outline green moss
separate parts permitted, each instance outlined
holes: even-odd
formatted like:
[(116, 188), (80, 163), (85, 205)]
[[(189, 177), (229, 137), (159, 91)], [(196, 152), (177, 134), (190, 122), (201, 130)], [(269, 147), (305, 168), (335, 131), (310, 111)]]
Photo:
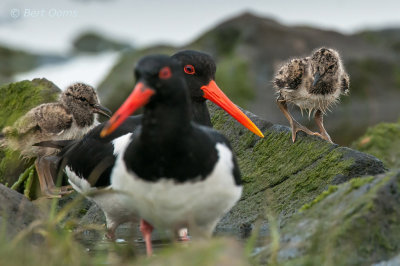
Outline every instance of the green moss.
[[(330, 185), (327, 190), (324, 191), (319, 195), (311, 202), (303, 205), (299, 210), (299, 212), (302, 212), (310, 208), (326, 198), (327, 197), (338, 190), (339, 186), (335, 185)], [(350, 186), (349, 188), (348, 193), (355, 189), (357, 189), (360, 187), (373, 181), (375, 177), (371, 176), (370, 177), (354, 178), (349, 181)]]
[(376, 177), (371, 176), (370, 177), (354, 178), (351, 180), (349, 182), (351, 190), (350, 191), (354, 189), (357, 189), (366, 184), (371, 183), (374, 179)]
[(332, 145), (315, 137), (304, 137), (301, 133), (294, 144), (291, 140), (291, 134), (287, 131), (264, 130), (265, 139), (261, 139), (233, 121), (222, 110), (216, 110), (213, 114), (213, 124), (215, 128), (221, 130), (230, 140), (237, 157), (242, 174), (244, 186), (242, 198), (230, 214), (230, 218), (235, 221), (252, 222), (265, 212), (265, 205), (270, 206), (272, 212), (279, 214), (283, 221), (294, 213), (303, 205), (312, 201), (321, 194), (337, 175), (342, 175), (346, 176), (354, 163), (353, 159), (344, 159), (342, 151), (337, 149)]
[[(366, 192), (360, 198), (356, 198), (349, 202), (345, 197), (340, 200), (347, 202), (348, 205), (341, 216), (334, 219), (341, 222), (340, 227), (338, 224), (331, 233), (331, 238), (335, 240), (335, 244), (340, 244), (340, 246), (335, 246), (337, 253), (349, 258), (347, 260), (351, 264), (358, 263), (375, 262), (379, 256), (380, 259), (387, 258), (387, 254), (395, 254), (394, 246), (400, 247), (397, 242), (400, 236), (400, 225), (399, 227), (400, 217), (398, 211), (388, 212), (384, 210), (383, 206), (390, 207), (390, 202), (385, 203), (379, 202), (380, 192), (392, 178), (389, 176), (378, 180), (373, 184), (367, 181), (365, 187)], [(352, 188), (354, 192), (349, 196), (354, 197), (358, 191), (354, 191), (354, 183), (350, 183), (348, 188), (343, 195)], [(380, 222), (385, 219), (391, 220), (389, 223), (385, 222)], [(340, 259), (339, 255), (335, 255), (336, 259)], [(361, 185), (358, 189), (363, 188)], [(332, 211), (332, 204), (330, 208)]]
[[(0, 99), (0, 131), (6, 126), (10, 126), (20, 117), (32, 108), (42, 103), (51, 102), (56, 101), (61, 90), (51, 82), (45, 79), (35, 79), (31, 81), (27, 80), (3, 85), (0, 88), (0, 95), (2, 96)], [(22, 173), (26, 167), (30, 165), (33, 162), (21, 162), (19, 152), (4, 149), (0, 149), (0, 183), (6, 183), (13, 184), (16, 180), (20, 173)]]
[(400, 168), (400, 123), (381, 123), (368, 129), (364, 136), (363, 136), (351, 145), (356, 149), (371, 154), (375, 156), (383, 161), (386, 167), (391, 168)]
[(339, 186), (334, 185), (330, 185), (332, 186), (329, 186), (328, 190), (327, 190), (323, 192), (319, 195), (310, 203), (304, 204), (299, 210), (299, 212), (302, 212), (310, 208), (314, 205), (318, 203), (333, 193), (337, 191), (338, 187)]
[(19, 164), (19, 160), (20, 156), (18, 152), (16, 152), (9, 150), (4, 150), (0, 149), (0, 183), (4, 184), (5, 183), (10, 183), (6, 177), (10, 174), (7, 170), (12, 169), (18, 168)]
[(293, 216), (291, 220), (285, 227), (282, 232), (285, 243), (280, 244), (284, 247), (279, 251), (283, 253), (288, 249), (295, 255), (281, 261), (282, 265), (368, 265), (394, 256), (398, 251), (400, 247), (398, 240), (400, 236), (400, 210), (396, 207), (400, 202), (400, 191), (398, 185), (400, 181), (400, 172), (391, 172), (382, 177), (378, 176), (354, 179), (330, 189), (335, 193), (323, 193), (318, 197), (324, 200), (315, 201), (311, 208)]
[(27, 80), (3, 85), (0, 88), (0, 95), (2, 96), (0, 99), (0, 129), (11, 125), (21, 116), (34, 107), (42, 103), (51, 102), (56, 101), (60, 90), (51, 82), (45, 79), (35, 79), (31, 81)]

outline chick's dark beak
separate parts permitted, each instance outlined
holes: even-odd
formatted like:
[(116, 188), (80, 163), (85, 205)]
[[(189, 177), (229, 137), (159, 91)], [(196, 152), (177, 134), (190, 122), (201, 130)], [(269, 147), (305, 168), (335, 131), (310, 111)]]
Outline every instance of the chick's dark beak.
[(101, 104), (95, 104), (93, 107), (93, 112), (96, 113), (103, 115), (107, 117), (111, 117), (112, 113), (109, 109), (105, 107), (100, 105)]
[(318, 82), (321, 77), (320, 73), (318, 70), (314, 75), (314, 80), (312, 86), (315, 86)]

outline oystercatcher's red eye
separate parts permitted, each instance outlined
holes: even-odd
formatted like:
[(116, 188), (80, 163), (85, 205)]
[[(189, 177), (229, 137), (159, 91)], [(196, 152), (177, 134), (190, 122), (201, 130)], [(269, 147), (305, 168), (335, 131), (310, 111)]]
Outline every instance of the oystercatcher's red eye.
[(193, 65), (187, 65), (185, 66), (184, 67), (184, 72), (191, 75), (195, 74), (195, 69)]
[(159, 72), (159, 78), (162, 79), (169, 79), (172, 75), (171, 69), (168, 67), (163, 67)]

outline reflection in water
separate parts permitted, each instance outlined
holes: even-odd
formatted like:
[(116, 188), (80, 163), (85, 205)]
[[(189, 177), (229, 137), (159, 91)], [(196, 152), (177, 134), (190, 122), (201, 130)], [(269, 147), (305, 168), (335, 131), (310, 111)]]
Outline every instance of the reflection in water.
[[(107, 264), (113, 264), (113, 262), (146, 255), (146, 250), (145, 243), (140, 233), (138, 224), (131, 224), (127, 223), (120, 226), (116, 231), (116, 241), (112, 241), (104, 237), (105, 231), (87, 230), (84, 231), (75, 238), (84, 246), (89, 254), (98, 255), (104, 255), (107, 259)], [(153, 230), (152, 239), (153, 248), (155, 253), (166, 247), (171, 245), (172, 243), (164, 234), (160, 234), (157, 230)], [(186, 241), (180, 241), (175, 244), (186, 244)]]
[[(129, 262), (138, 257), (146, 256), (146, 249), (144, 241), (139, 230), (139, 224), (131, 224), (127, 223), (120, 226), (116, 231), (117, 241), (109, 241), (104, 235), (105, 231), (85, 230), (77, 237), (79, 242), (85, 247), (88, 253), (94, 256), (103, 258), (102, 264), (107, 265), (117, 265), (125, 262)], [(173, 245), (191, 245), (191, 241), (175, 241), (174, 243), (163, 234), (156, 230), (154, 230), (152, 236), (152, 243), (155, 255), (159, 254), (164, 249)], [(233, 230), (233, 231), (218, 232), (215, 237), (227, 237), (227, 236), (235, 238), (243, 247), (247, 245), (249, 235), (246, 236)], [(255, 241), (252, 254), (255, 255), (265, 249), (265, 245), (269, 237), (262, 233)]]

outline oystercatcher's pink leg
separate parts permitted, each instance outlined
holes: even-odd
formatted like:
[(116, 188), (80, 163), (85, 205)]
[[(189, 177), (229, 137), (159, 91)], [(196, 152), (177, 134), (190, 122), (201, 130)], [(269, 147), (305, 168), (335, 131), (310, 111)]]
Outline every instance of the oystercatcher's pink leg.
[(151, 234), (153, 230), (153, 226), (151, 225), (146, 221), (142, 219), (140, 221), (140, 230), (142, 234), (146, 244), (146, 250), (147, 256), (151, 256), (152, 254), (152, 247), (151, 238)]
[(179, 230), (179, 240), (182, 241), (190, 241), (190, 238), (188, 236), (188, 230), (187, 228), (183, 228)]

